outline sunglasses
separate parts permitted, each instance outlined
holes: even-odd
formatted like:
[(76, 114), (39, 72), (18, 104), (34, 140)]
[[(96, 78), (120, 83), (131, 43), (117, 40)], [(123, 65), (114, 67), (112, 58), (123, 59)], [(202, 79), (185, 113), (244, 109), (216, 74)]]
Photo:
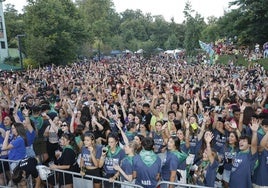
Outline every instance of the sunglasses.
[(67, 126), (67, 123), (62, 123), (61, 127)]

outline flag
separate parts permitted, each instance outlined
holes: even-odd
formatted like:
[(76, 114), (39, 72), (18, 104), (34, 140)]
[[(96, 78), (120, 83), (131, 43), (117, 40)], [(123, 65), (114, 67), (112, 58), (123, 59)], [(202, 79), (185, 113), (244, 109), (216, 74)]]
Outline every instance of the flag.
[(211, 46), (211, 45), (205, 43), (199, 40), (199, 44), (201, 48), (205, 51), (206, 51), (207, 54), (208, 52), (211, 62), (212, 63), (213, 63), (213, 59), (214, 51)]

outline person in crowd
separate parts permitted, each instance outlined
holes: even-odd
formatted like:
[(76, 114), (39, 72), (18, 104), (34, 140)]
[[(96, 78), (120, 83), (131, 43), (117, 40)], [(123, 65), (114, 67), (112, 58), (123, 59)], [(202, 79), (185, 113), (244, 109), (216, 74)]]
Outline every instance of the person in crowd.
[(136, 149), (136, 153), (139, 154), (142, 149), (142, 141), (145, 137), (142, 135), (136, 135), (134, 138), (134, 140), (137, 145)]
[(236, 156), (239, 151), (238, 143), (239, 139), (237, 132), (233, 131), (229, 133), (229, 136), (226, 142), (226, 146), (225, 144), (223, 152), (224, 152), (223, 165), (223, 169), (222, 180), (224, 188), (229, 187), (230, 173), (231, 173), (232, 163), (234, 160)]
[(145, 188), (155, 188), (157, 184), (160, 179), (161, 165), (161, 160), (159, 156), (153, 152), (153, 148), (154, 142), (152, 138), (148, 137), (147, 137), (142, 140), (142, 144), (143, 148), (138, 155), (134, 157), (133, 162), (133, 176), (136, 180), (136, 184), (144, 187)]
[(34, 157), (30, 157), (28, 158), (22, 159), (15, 168), (12, 175), (12, 181), (13, 181), (15, 185), (17, 185), (21, 188), (27, 188), (27, 178), (31, 175), (34, 180), (34, 187), (36, 188), (40, 188), (41, 186), (41, 180), (39, 176), (38, 170), (36, 168), (38, 162)]
[(211, 142), (213, 138), (214, 137), (212, 132), (208, 131), (204, 134), (204, 138), (206, 146), (206, 147), (203, 151), (203, 155), (202, 159), (198, 162), (193, 175), (193, 183), (199, 185), (211, 187), (214, 187), (215, 185), (216, 176), (217, 170), (219, 164), (217, 155), (216, 151), (212, 149), (211, 144)]
[(250, 128), (252, 132), (252, 136), (251, 140), (250, 137), (246, 135), (242, 135), (239, 140), (239, 150), (240, 150), (234, 159), (232, 166), (230, 177), (229, 186), (231, 188), (237, 187), (238, 185), (245, 188), (249, 188), (252, 186), (252, 182), (251, 177), (256, 162), (258, 157), (257, 152), (257, 131), (259, 127), (260, 121), (261, 120), (253, 119), (250, 125)]
[(258, 156), (258, 161), (259, 163), (257, 167), (254, 172), (253, 177), (253, 186), (254, 188), (263, 187), (267, 187), (268, 185), (268, 177), (267, 179), (268, 173), (268, 117), (267, 119), (263, 119), (261, 124), (263, 132), (265, 133), (263, 137), (260, 142), (260, 146), (258, 150), (259, 155)]
[[(115, 170), (117, 170), (120, 174), (120, 180), (127, 183), (127, 182), (131, 183), (135, 183), (135, 181), (133, 177), (133, 159), (135, 155), (136, 148), (136, 144), (134, 141), (130, 141), (130, 142), (125, 144), (124, 146), (125, 154), (127, 155), (122, 161), (120, 165), (115, 165), (113, 166)], [(121, 188), (129, 188), (133, 186), (121, 185)]]
[[(56, 161), (54, 161), (54, 164), (50, 164), (50, 169), (55, 170), (59, 169), (60, 170), (64, 170), (74, 172), (79, 172), (78, 169), (79, 168), (76, 159), (77, 155), (76, 153), (77, 147), (74, 140), (74, 136), (72, 134), (68, 133), (63, 133), (60, 140), (62, 149), (63, 149), (60, 155), (58, 156)], [(72, 188), (73, 186), (73, 179), (71, 174), (59, 172), (59, 186), (62, 188)]]
[(153, 138), (154, 142), (154, 151), (157, 155), (158, 154), (164, 151), (167, 141), (167, 135), (166, 137), (165, 133), (162, 128), (163, 124), (162, 126), (162, 121), (156, 121), (155, 125), (153, 126), (155, 127), (154, 131), (151, 131), (149, 136), (152, 138)]
[[(101, 145), (97, 145), (96, 142), (94, 134), (88, 131), (89, 132), (85, 132), (84, 137), (84, 144), (82, 148), (81, 153), (80, 169), (81, 169), (80, 173), (83, 175), (89, 175), (94, 176), (101, 177), (101, 171), (99, 167), (99, 163), (102, 152), (102, 147)], [(101, 186), (101, 181), (96, 179), (93, 180), (94, 186), (94, 188), (100, 188)]]
[[(186, 120), (184, 123), (185, 123), (185, 131), (182, 129), (178, 129), (177, 133), (176, 137), (177, 136), (180, 141), (180, 148), (181, 152), (182, 152), (188, 155), (187, 159), (189, 156), (189, 149), (190, 145), (189, 134), (189, 128), (190, 126), (189, 121)], [(187, 164), (186, 160), (184, 161), (182, 161), (179, 166), (177, 171), (179, 172), (181, 176), (178, 182), (183, 183), (187, 183), (187, 172), (186, 167), (187, 169)]]
[[(108, 146), (107, 146), (102, 149), (102, 154), (99, 163), (99, 167), (102, 168), (103, 168), (103, 177), (107, 178), (111, 181), (117, 180), (119, 176), (118, 175), (117, 170), (114, 169), (113, 166), (116, 165), (120, 164), (122, 160), (125, 156), (125, 152), (119, 147), (119, 139), (118, 135), (114, 133), (110, 133), (108, 137)], [(109, 187), (111, 184), (107, 182), (104, 182), (104, 186), (105, 186)]]
[(43, 136), (48, 138), (46, 145), (49, 158), (49, 161), (54, 161), (56, 160), (55, 155), (55, 151), (59, 149), (59, 141), (58, 132), (60, 127), (57, 125), (61, 124), (57, 121), (59, 121), (59, 117), (58, 116), (54, 117), (53, 121), (45, 112), (41, 115), (46, 119), (49, 120), (50, 126), (49, 124), (45, 130), (44, 134), (45, 135)]
[(11, 126), (11, 130), (13, 135), (13, 139), (9, 142), (9, 140), (10, 130), (6, 131), (6, 133), (4, 141), (2, 147), (2, 151), (9, 150), (8, 155), (8, 159), (14, 161), (10, 163), (10, 168), (12, 172), (17, 165), (19, 160), (20, 160), (26, 157), (26, 152), (27, 140), (26, 131), (23, 124), (21, 123), (15, 123)]
[[(180, 142), (179, 138), (175, 136), (171, 136), (168, 140), (167, 147), (168, 149), (164, 163), (162, 166), (161, 172), (161, 176), (162, 180), (166, 181), (175, 182), (179, 181), (182, 177), (179, 171), (178, 172), (179, 167), (183, 161), (185, 161), (188, 155), (180, 151)], [(172, 184), (168, 186), (170, 188), (175, 187)], [(167, 187), (167, 185), (161, 185), (162, 188), (163, 188)]]

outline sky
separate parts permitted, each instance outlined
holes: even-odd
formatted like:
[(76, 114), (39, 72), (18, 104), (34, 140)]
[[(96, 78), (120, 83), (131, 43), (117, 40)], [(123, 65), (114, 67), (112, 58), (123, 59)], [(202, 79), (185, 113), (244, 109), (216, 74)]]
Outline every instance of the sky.
[[(175, 22), (180, 23), (184, 20), (184, 16), (183, 12), (186, 0), (113, 0), (115, 6), (115, 10), (119, 13), (125, 11), (126, 9), (130, 9), (135, 10), (140, 9), (143, 13), (143, 14), (147, 13), (151, 13), (151, 15), (163, 15), (166, 21), (170, 21), (173, 16)], [(192, 5), (192, 9), (196, 11), (200, 14), (205, 18), (212, 16), (219, 17), (223, 15), (225, 10), (229, 10), (228, 3), (233, 0), (190, 0)], [(16, 10), (21, 11), (24, 5), (26, 5), (26, 0), (7, 0), (2, 4), (4, 5), (8, 3), (15, 5)]]

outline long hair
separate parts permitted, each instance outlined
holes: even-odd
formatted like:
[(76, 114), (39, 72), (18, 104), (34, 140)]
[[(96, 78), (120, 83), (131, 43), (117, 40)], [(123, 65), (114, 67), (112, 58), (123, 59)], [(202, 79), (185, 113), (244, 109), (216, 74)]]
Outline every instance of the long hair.
[[(235, 148), (236, 150), (239, 146), (239, 138), (237, 133), (235, 132), (237, 131), (231, 131), (230, 133), (229, 131), (229, 136), (232, 132), (232, 135), (233, 133), (237, 141), (235, 144)], [(228, 147), (229, 143), (228, 138), (226, 144)]]
[(94, 148), (96, 144), (96, 140), (95, 137), (93, 133), (89, 131), (88, 131), (84, 133), (83, 136), (83, 141), (85, 137), (91, 137), (89, 138), (93, 141), (92, 144)]
[(26, 131), (23, 124), (21, 123), (14, 122), (16, 123), (13, 124), (19, 136), (21, 136), (23, 138), (25, 145), (26, 147), (27, 145), (27, 140)]
[(76, 156), (79, 152), (79, 148), (75, 141), (75, 138), (73, 134), (69, 133), (63, 133), (61, 137), (66, 139), (70, 141), (70, 145), (72, 146), (74, 151), (76, 154)]
[(180, 145), (180, 141), (178, 137), (176, 136), (172, 136), (169, 138), (173, 139), (173, 140), (175, 144), (176, 149), (180, 152), (181, 152)]

